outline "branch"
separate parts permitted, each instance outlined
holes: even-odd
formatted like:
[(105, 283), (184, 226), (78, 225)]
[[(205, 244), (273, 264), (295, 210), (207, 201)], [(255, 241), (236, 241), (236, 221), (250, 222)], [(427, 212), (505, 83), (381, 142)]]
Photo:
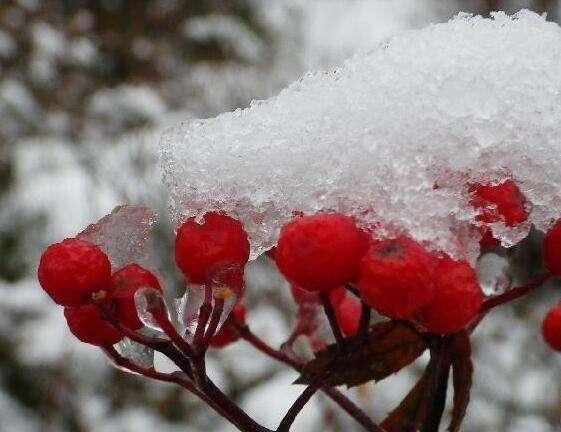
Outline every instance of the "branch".
[(336, 340), (339, 345), (344, 344), (344, 336), (342, 335), (340, 327), (328, 292), (321, 292), (320, 296), (323, 303), (324, 310), (327, 317), (333, 333)]
[(212, 311), (212, 291), (211, 286), (205, 285), (204, 289), (205, 291), (203, 303), (200, 308), (197, 323), (193, 340), (193, 346), (199, 346), (204, 336), (205, 331), (208, 320)]
[[(319, 389), (338, 405), (351, 417), (367, 431), (372, 432), (385, 432), (384, 429), (375, 423), (355, 404), (337, 389), (328, 386), (324, 386)], [(246, 326), (239, 326), (237, 327), (241, 337), (249, 343), (256, 349), (266, 355), (299, 371), (304, 367), (303, 363), (289, 357), (282, 352), (274, 349), (256, 335)]]
[(359, 326), (357, 334), (364, 338), (367, 336), (368, 330), (370, 324), (371, 316), (371, 308), (361, 299), (361, 304), (362, 308)]
[(276, 432), (288, 432), (293, 423), (297, 416), (305, 406), (311, 398), (318, 390), (321, 386), (321, 384), (318, 383), (307, 386), (304, 390), (289, 409), (281, 421), (278, 427)]
[(207, 349), (211, 339), (215, 334), (217, 329), (223, 312), (224, 306), (224, 299), (215, 299), (215, 304), (206, 333), (204, 335), (201, 341), (199, 349), (203, 352)]
[(528, 294), (543, 284), (547, 278), (546, 276), (539, 276), (534, 280), (525, 285), (518, 287), (510, 289), (502, 294), (491, 297), (484, 302), (480, 310), (480, 314), (486, 313), (490, 310), (496, 307), (522, 297)]

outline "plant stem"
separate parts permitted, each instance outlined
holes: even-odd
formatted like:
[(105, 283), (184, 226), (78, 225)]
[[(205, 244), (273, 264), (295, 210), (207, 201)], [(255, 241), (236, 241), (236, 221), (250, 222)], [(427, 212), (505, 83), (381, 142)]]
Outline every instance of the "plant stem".
[[(338, 390), (328, 386), (324, 386), (319, 389), (337, 404), (351, 417), (367, 431), (372, 432), (385, 432), (384, 429), (375, 423), (355, 404)], [(256, 349), (266, 355), (280, 362), (293, 367), (296, 371), (301, 371), (305, 364), (289, 357), (282, 352), (274, 349), (256, 335), (246, 326), (242, 326), (237, 328), (241, 337), (249, 343)]]
[(205, 285), (204, 290), (205, 290), (203, 303), (200, 308), (197, 323), (193, 340), (193, 346), (198, 347), (201, 341), (204, 336), (205, 331), (208, 320), (212, 311), (212, 291), (211, 286)]
[(435, 356), (434, 370), (430, 382), (429, 396), (427, 398), (428, 404), (427, 416), (423, 430), (425, 432), (438, 432), (446, 402), (446, 398), (451, 361), (449, 349), (449, 339), (445, 337), (431, 355)]
[(545, 276), (541, 276), (525, 285), (519, 287), (513, 288), (499, 295), (494, 296), (486, 300), (483, 304), (480, 310), (480, 313), (485, 313), (494, 308), (501, 305), (512, 301), (522, 297), (528, 294), (534, 290), (542, 285), (547, 278)]
[(332, 330), (334, 336), (336, 340), (339, 345), (344, 345), (344, 338), (341, 331), (329, 294), (329, 292), (321, 292), (320, 296), (323, 303), (324, 310)]
[(171, 322), (168, 317), (166, 311), (158, 311), (153, 313), (153, 317), (164, 332), (172, 341), (181, 352), (186, 356), (190, 358), (193, 357), (193, 351), (191, 347), (187, 341), (178, 333), (175, 327)]
[(312, 384), (306, 387), (293, 404), (289, 409), (281, 421), (278, 427), (276, 432), (288, 432), (293, 423), (297, 416), (302, 410), (307, 403), (311, 398), (318, 390), (322, 386), (318, 383)]
[(371, 314), (371, 309), (365, 302), (361, 300), (362, 309), (361, 314), (359, 325), (358, 332), (357, 334), (364, 338), (367, 336), (368, 330), (370, 324)]
[(203, 352), (207, 349), (210, 341), (216, 332), (223, 312), (224, 306), (224, 299), (215, 299), (215, 304), (206, 333), (204, 335), (201, 341), (199, 349)]

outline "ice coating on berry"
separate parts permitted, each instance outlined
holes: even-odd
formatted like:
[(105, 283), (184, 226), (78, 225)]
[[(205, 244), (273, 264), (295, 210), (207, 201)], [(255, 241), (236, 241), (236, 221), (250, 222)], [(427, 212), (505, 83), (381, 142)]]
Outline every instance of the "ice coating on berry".
[(235, 265), (242, 267), (246, 264), (249, 256), (249, 244), (246, 232), (240, 222), (226, 215), (213, 212), (205, 214), (201, 224), (192, 218), (184, 222), (177, 231), (175, 247), (175, 256), (177, 265), (184, 274), (189, 282), (203, 285), (216, 271), (220, 271), (221, 267), (228, 267)]
[(552, 349), (557, 351), (561, 351), (561, 305), (557, 305), (548, 311), (543, 321), (542, 326), (542, 335), (544, 339), (547, 343)]
[(275, 260), (281, 272), (289, 280), (304, 289), (311, 291), (319, 291), (328, 290), (355, 280), (358, 274), (359, 262), (367, 247), (366, 238), (351, 218), (340, 214), (326, 213), (310, 216), (298, 217), (284, 226), (281, 231), (275, 254)]
[(108, 345), (112, 345), (118, 342), (122, 339), (122, 335), (110, 324), (102, 318), (99, 308), (96, 304), (88, 304), (88, 305), (73, 307), (65, 307), (64, 313), (69, 329), (77, 338), (83, 342), (99, 346)]
[(510, 180), (496, 184), (477, 183), (470, 186), (469, 191), (472, 196), (470, 202), (471, 205), (479, 211), (474, 220), (485, 223), (492, 223), (500, 221), (504, 222), (506, 226), (514, 226), (525, 221), (528, 217), (528, 212), (526, 208), (526, 199), (514, 181)]
[(108, 258), (102, 250), (94, 244), (79, 239), (67, 239), (48, 247), (42, 254), (38, 270), (38, 278), (42, 287), (52, 298), (57, 303), (63, 305), (77, 305), (86, 303), (92, 300), (92, 294), (102, 290), (108, 290), (110, 285), (111, 267)]
[(236, 325), (245, 325), (246, 310), (244, 305), (240, 303), (237, 303), (219, 331), (211, 338), (210, 345), (215, 348), (221, 348), (238, 340), (240, 337), (238, 330), (236, 329)]
[(98, 245), (108, 256), (113, 266), (118, 268), (130, 263), (135, 262), (147, 265), (148, 261), (145, 252), (146, 243), (151, 229), (156, 220), (156, 214), (146, 206), (126, 205), (116, 207), (110, 214), (105, 216), (95, 223), (90, 225), (76, 237)]
[(124, 326), (135, 331), (144, 326), (139, 318), (135, 302), (135, 294), (137, 290), (143, 287), (150, 287), (162, 291), (161, 286), (156, 276), (148, 270), (135, 263), (126, 266), (114, 272), (111, 278), (111, 291), (109, 300), (114, 308), (117, 320)]
[[(175, 223), (219, 208), (242, 221), (251, 238), (253, 258), (275, 244), (281, 226), (293, 217), (294, 210), (310, 215), (325, 209), (355, 216), (361, 223), (387, 223), (391, 228), (402, 229), (418, 241), (428, 241), (456, 257), (470, 256), (472, 264), (479, 250), (476, 238), (458, 239), (458, 234), (477, 212), (470, 205), (466, 184), (514, 179), (533, 209), (530, 220), (542, 229), (561, 213), (561, 28), (538, 15), (524, 10), (512, 17), (498, 12), (488, 19), (461, 14), (449, 22), (399, 34), (369, 53), (354, 57), (336, 70), (308, 74), (270, 100), (254, 102), (250, 108), (227, 113), (211, 119), (186, 122), (166, 132), (162, 139), (162, 165), (165, 183), (170, 193), (170, 207)], [(523, 237), (529, 223), (494, 233), (507, 243)]]
[(360, 274), (358, 287), (363, 298), (368, 304), (382, 314), (389, 317), (406, 319), (411, 318), (416, 310), (430, 302), (434, 295), (433, 276), (436, 260), (434, 256), (421, 245), (409, 238), (401, 236), (395, 239), (375, 241), (361, 261)]
[(434, 298), (416, 313), (416, 320), (430, 332), (441, 334), (453, 333), (463, 328), (475, 318), (482, 304), (484, 296), (477, 279), (474, 269), (465, 261), (456, 261), (446, 255), (439, 259), (434, 272)]
[(544, 261), (546, 266), (553, 275), (561, 276), (561, 219), (559, 219), (548, 231), (544, 239), (543, 248)]

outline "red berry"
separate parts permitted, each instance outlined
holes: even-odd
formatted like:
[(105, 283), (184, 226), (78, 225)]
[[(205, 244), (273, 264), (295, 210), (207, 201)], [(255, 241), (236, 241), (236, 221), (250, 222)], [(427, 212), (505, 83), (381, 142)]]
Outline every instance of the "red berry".
[(553, 275), (561, 276), (561, 219), (559, 219), (546, 234), (543, 244), (543, 253), (545, 265)]
[(142, 328), (144, 324), (139, 319), (134, 297), (137, 290), (143, 287), (151, 287), (161, 292), (161, 287), (158, 280), (155, 275), (137, 264), (133, 263), (126, 266), (115, 272), (111, 279), (111, 293), (109, 301), (115, 310), (116, 317), (120, 324), (130, 329), (135, 330)]
[(245, 324), (246, 310), (244, 306), (240, 303), (235, 305), (235, 306), (231, 314), (218, 332), (211, 338), (210, 345), (215, 348), (221, 348), (239, 340), (240, 336), (236, 326)]
[(480, 228), (481, 236), (480, 243), (480, 251), (485, 252), (501, 246), (501, 241), (494, 236), (492, 230), (488, 227), (477, 227)]
[(434, 296), (432, 301), (418, 311), (416, 315), (417, 321), (430, 332), (441, 334), (448, 334), (458, 331), (466, 326), (477, 316), (483, 301), (483, 295), (474, 270), (467, 262), (454, 260), (447, 256), (443, 256), (438, 261), (434, 274)]
[(249, 243), (246, 232), (240, 222), (226, 215), (211, 212), (204, 215), (202, 224), (198, 224), (193, 217), (189, 219), (181, 225), (177, 233), (175, 248), (175, 257), (177, 265), (185, 275), (189, 282), (197, 284), (205, 284), (211, 271), (221, 266), (238, 265), (242, 267), (247, 263), (249, 255)]
[(233, 265), (225, 266), (220, 266), (216, 268), (212, 268), (209, 272), (206, 283), (212, 287), (214, 296), (219, 297), (226, 298), (233, 294), (240, 298), (243, 294), (245, 286), (244, 275), (244, 268), (238, 264)]
[(71, 238), (50, 246), (43, 252), (38, 269), (38, 278), (42, 287), (52, 298), (57, 303), (63, 305), (78, 305), (86, 303), (91, 300), (93, 293), (108, 289), (111, 275), (111, 266), (107, 256), (98, 246), (85, 241)]
[(90, 304), (86, 305), (73, 307), (65, 307), (64, 314), (71, 332), (80, 340), (83, 342), (99, 346), (108, 345), (112, 345), (118, 342), (122, 339), (122, 335), (110, 324), (106, 321), (102, 319), (99, 308), (96, 304)]
[[(321, 301), (319, 294), (316, 292), (311, 292), (303, 289), (295, 285), (291, 285), (291, 292), (295, 302), (298, 304), (311, 303), (320, 303)], [(346, 289), (343, 285), (330, 290), (329, 292), (331, 303), (334, 305), (341, 303), (346, 296)]]
[(542, 325), (542, 335), (544, 339), (547, 343), (552, 349), (557, 351), (561, 351), (561, 305), (558, 305), (549, 310), (544, 319)]
[(330, 289), (354, 280), (357, 276), (359, 262), (367, 246), (365, 237), (351, 218), (338, 214), (317, 214), (319, 215), (301, 217), (290, 222), (282, 228), (275, 255), (277, 264), (280, 270), (288, 280), (309, 291), (321, 291)]
[(473, 207), (480, 210), (480, 214), (476, 216), (476, 220), (485, 223), (491, 223), (500, 221), (504, 221), (506, 226), (514, 226), (526, 220), (528, 216), (526, 209), (526, 199), (514, 181), (510, 180), (497, 184), (482, 184), (478, 183), (470, 186), (469, 191), (472, 195), (470, 203)]
[(359, 327), (362, 310), (362, 305), (354, 296), (346, 296), (339, 304), (335, 305), (334, 304), (337, 321), (343, 334), (348, 337), (354, 336), (357, 332)]
[(433, 272), (435, 264), (435, 257), (416, 241), (404, 236), (394, 239), (377, 241), (372, 244), (369, 250), (362, 260), (358, 287), (364, 301), (383, 315), (393, 318), (411, 318), (416, 310), (430, 302), (434, 295), (433, 282)]

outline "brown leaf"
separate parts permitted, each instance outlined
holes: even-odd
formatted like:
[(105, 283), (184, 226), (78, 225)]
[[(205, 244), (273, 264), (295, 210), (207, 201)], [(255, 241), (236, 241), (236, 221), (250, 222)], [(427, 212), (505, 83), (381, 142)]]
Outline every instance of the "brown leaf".
[(309, 384), (319, 377), (324, 377), (324, 384), (332, 386), (345, 385), (352, 387), (374, 380), (379, 381), (407, 366), (422, 354), (428, 346), (422, 336), (414, 330), (403, 324), (391, 321), (385, 321), (371, 327), (366, 337), (357, 336), (346, 340), (344, 345), (333, 344), (318, 352), (315, 359), (309, 362), (305, 367), (296, 383), (301, 384)]
[(451, 343), (451, 348), (454, 392), (452, 416), (448, 430), (451, 432), (458, 432), (465, 415), (469, 401), (472, 382), (473, 367), (471, 359), (471, 345), (468, 333), (464, 331), (455, 335)]
[(419, 419), (422, 424), (427, 414), (426, 412), (427, 404), (423, 404), (423, 399), (429, 378), (428, 368), (423, 375), (402, 401), (399, 406), (392, 411), (380, 425), (386, 432), (400, 432), (413, 430), (416, 420)]

